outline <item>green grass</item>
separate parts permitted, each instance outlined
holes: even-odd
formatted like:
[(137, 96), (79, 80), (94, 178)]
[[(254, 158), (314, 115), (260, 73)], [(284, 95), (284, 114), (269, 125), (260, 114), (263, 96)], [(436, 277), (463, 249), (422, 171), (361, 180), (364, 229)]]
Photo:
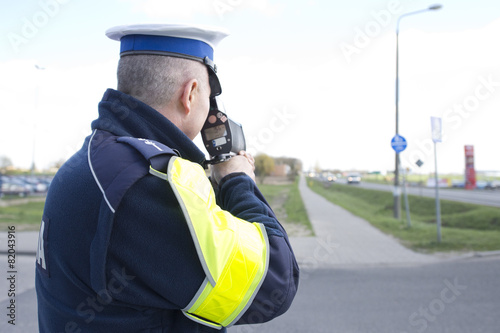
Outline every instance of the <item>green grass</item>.
[[(359, 187), (334, 184), (327, 188), (320, 183), (308, 180), (308, 184), (314, 191), (336, 204), (365, 219), (384, 232), (398, 238), (405, 245), (413, 249), (421, 251), (487, 251), (500, 249), (500, 209), (492, 207), (441, 200), (442, 238), (441, 244), (437, 242), (435, 199), (409, 195), (411, 229), (407, 225), (406, 219), (400, 220), (393, 219), (393, 197), (391, 192), (387, 192), (365, 189)], [(405, 214), (403, 202), (402, 216)]]
[(259, 188), (273, 209), (278, 218), (288, 232), (290, 236), (296, 236), (295, 231), (298, 228), (302, 230), (300, 235), (305, 236), (313, 236), (314, 232), (302, 200), (298, 187), (298, 177), (293, 184), (279, 185), (260, 184)]
[(0, 207), (0, 229), (5, 230), (7, 226), (14, 225), (18, 231), (20, 226), (22, 230), (38, 230), (42, 216), (44, 204), (44, 201), (38, 201), (36, 202), (29, 202), (21, 204), (15, 204), (4, 207)]

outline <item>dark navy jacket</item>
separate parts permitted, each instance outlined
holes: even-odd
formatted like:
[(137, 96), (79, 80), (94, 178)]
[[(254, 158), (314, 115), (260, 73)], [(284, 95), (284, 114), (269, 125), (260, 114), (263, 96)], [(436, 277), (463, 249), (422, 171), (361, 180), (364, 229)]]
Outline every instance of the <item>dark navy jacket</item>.
[[(99, 118), (92, 123), (92, 134), (85, 141), (82, 148), (61, 167), (50, 187), (44, 210), (37, 254), (36, 288), (38, 300), (39, 329), (41, 333), (75, 332), (221, 332), (196, 323), (187, 318), (179, 309), (184, 308), (194, 296), (205, 277), (181, 209), (168, 183), (148, 173), (150, 162), (129, 144), (119, 141), (119, 137), (145, 138), (174, 149), (181, 157), (196, 163), (203, 163), (205, 156), (187, 136), (154, 109), (127, 95), (110, 89), (105, 94), (99, 106)], [(298, 286), (299, 270), (286, 234), (255, 184), (247, 175), (237, 173), (225, 177), (217, 190), (217, 202), (220, 207), (245, 220), (263, 223), (269, 236), (270, 252), (269, 270), (256, 298), (237, 324), (252, 324), (264, 322), (282, 314), (289, 308)]]

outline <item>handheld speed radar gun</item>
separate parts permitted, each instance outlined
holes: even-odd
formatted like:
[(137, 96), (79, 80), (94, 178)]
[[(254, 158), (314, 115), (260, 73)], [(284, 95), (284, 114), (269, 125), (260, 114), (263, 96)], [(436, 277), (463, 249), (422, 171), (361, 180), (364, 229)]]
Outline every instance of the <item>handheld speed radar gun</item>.
[(246, 150), (246, 144), (242, 126), (228, 117), (225, 112), (221, 99), (217, 96), (210, 99), (210, 108), (209, 113), (201, 132), (203, 143), (206, 149), (210, 155), (211, 159), (206, 161), (206, 164), (215, 164), (223, 162), (236, 155), (242, 150)]

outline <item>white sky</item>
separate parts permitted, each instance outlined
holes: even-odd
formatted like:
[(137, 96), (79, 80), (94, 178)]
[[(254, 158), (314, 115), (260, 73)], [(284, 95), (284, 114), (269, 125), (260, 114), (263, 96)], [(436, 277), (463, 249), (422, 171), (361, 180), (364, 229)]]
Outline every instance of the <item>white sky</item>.
[[(309, 167), (387, 171), (394, 169), (394, 152), (389, 144), (395, 133), (395, 28), (397, 19), (401, 14), (425, 8), (434, 3), (420, 0), (355, 1), (307, 0), (302, 1), (248, 0), (109, 0), (54, 0), (14, 1), (0, 0), (2, 5), (0, 39), (0, 154), (9, 157), (16, 166), (27, 167), (31, 165), (35, 140), (35, 162), (38, 167), (46, 167), (73, 154), (90, 132), (90, 123), (97, 115), (97, 105), (107, 87), (115, 88), (119, 43), (106, 38), (104, 32), (108, 27), (131, 23), (190, 23), (220, 26), (232, 32), (216, 49), (215, 58), (223, 88), (223, 97), (228, 114), (244, 126), (249, 151), (300, 158)], [(475, 145), (477, 170), (500, 170), (500, 9), (500, 2), (493, 0), (444, 0), (442, 10), (422, 13), (403, 18), (400, 27), (400, 113), (399, 132), (408, 140), (408, 148), (400, 155), (404, 166), (419, 172), (434, 171), (434, 153), (431, 138), (430, 116), (442, 117), (445, 141), (438, 144), (438, 172), (464, 172), (464, 145)], [(425, 163), (420, 169), (414, 164), (419, 158)], [(38, 71), (34, 64), (47, 68)]]

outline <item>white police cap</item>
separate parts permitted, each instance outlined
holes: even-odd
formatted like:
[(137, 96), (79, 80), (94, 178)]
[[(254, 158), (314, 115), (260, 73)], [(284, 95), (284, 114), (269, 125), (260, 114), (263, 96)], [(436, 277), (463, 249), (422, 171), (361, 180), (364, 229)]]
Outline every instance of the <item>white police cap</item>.
[(199, 61), (206, 65), (209, 73), (209, 79), (213, 97), (221, 93), (220, 83), (216, 74), (216, 67), (214, 63), (214, 49), (222, 39), (229, 35), (225, 30), (203, 26), (172, 24), (137, 24), (135, 25), (125, 25), (113, 27), (105, 32), (108, 37), (121, 43), (120, 56), (143, 54), (164, 55), (189, 59)]

